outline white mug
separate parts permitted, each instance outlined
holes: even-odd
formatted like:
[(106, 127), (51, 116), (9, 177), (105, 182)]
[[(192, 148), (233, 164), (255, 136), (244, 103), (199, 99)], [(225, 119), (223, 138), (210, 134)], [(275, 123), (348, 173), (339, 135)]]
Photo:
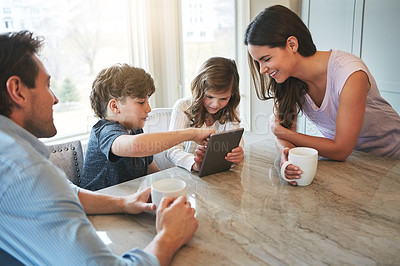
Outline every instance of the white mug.
[[(288, 160), (282, 165), (281, 170), (281, 177), (285, 180), (289, 182), (296, 181), (298, 186), (306, 186), (311, 184), (315, 176), (318, 162), (318, 152), (316, 149), (305, 147), (296, 147), (289, 150)], [(286, 167), (291, 164), (299, 167), (302, 172), (299, 179), (287, 179), (285, 176), (285, 171)]]
[(177, 179), (163, 179), (153, 183), (151, 186), (151, 193), (152, 201), (156, 206), (156, 208), (158, 208), (163, 197), (171, 197), (175, 198), (181, 196), (187, 196), (186, 184), (184, 181)]

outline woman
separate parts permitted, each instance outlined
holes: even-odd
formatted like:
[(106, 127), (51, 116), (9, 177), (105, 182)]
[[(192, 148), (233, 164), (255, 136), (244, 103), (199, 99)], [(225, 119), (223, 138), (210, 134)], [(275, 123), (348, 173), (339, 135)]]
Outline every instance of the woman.
[[(288, 150), (296, 146), (305, 146), (317, 149), (320, 155), (334, 160), (345, 161), (354, 149), (385, 157), (400, 158), (400, 116), (380, 95), (375, 81), (364, 62), (359, 58), (349, 53), (333, 49), (329, 51), (317, 51), (309, 31), (303, 22), (295, 13), (284, 7), (278, 5), (267, 8), (254, 18), (247, 28), (245, 35), (245, 43), (248, 47), (249, 57), (249, 63), (257, 94), (261, 100), (274, 98), (274, 113), (271, 117), (271, 128), (276, 137), (276, 146), (281, 155), (281, 163), (287, 160)], [(321, 132), (324, 137), (310, 136), (296, 132), (296, 121), (300, 110), (312, 121)], [(298, 179), (301, 171), (297, 166), (289, 166), (285, 172), (288, 179)]]

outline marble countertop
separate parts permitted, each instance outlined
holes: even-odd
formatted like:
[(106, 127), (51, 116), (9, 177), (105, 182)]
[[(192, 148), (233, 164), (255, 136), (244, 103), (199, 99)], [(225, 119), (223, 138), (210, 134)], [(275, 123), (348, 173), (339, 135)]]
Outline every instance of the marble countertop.
[[(400, 161), (377, 157), (354, 151), (346, 162), (337, 162), (323, 159), (319, 161), (316, 177), (311, 185), (306, 187), (295, 187), (279, 178), (279, 160), (272, 140), (265, 140), (245, 147), (245, 160), (229, 171), (200, 178), (195, 174), (176, 167), (108, 188), (101, 192), (117, 195), (127, 195), (149, 185), (155, 180), (167, 178), (177, 178), (187, 181), (189, 199), (196, 209), (199, 228), (188, 244), (181, 248), (172, 260), (172, 265), (313, 265), (319, 264), (340, 265), (346, 264), (357, 265), (400, 265)], [(99, 215), (89, 216), (99, 234), (114, 252), (119, 255), (135, 247), (144, 248), (155, 235), (155, 213), (144, 213), (139, 215)]]

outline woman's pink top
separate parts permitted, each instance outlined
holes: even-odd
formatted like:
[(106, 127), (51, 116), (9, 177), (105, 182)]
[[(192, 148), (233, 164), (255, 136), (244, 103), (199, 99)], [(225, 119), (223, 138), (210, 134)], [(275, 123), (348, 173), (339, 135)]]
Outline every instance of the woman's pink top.
[[(343, 51), (336, 50), (332, 50), (328, 64), (326, 93), (321, 106), (318, 108), (307, 93), (305, 96), (305, 101), (303, 107), (303, 112), (309, 120), (313, 122), (325, 138), (333, 139), (335, 135), (336, 120), (339, 104), (339, 97), (346, 81), (351, 74), (360, 70), (365, 72), (368, 76), (371, 86), (367, 96), (367, 102), (362, 129), (356, 145), (354, 149), (382, 156), (400, 159), (400, 117), (387, 101), (381, 97), (375, 80), (365, 64), (361, 59), (354, 55)], [(349, 116), (353, 115), (350, 112)]]

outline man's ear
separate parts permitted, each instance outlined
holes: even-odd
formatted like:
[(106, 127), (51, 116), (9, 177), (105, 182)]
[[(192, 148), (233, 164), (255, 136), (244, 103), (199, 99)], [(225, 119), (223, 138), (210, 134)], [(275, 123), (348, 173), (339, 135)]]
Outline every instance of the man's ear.
[(116, 99), (111, 99), (108, 103), (108, 109), (114, 113), (116, 114), (120, 113), (119, 105), (119, 101)]
[(26, 105), (27, 101), (27, 90), (30, 89), (26, 87), (18, 76), (11, 76), (6, 82), (6, 84), (7, 90), (11, 99), (13, 103), (21, 107)]
[(287, 42), (287, 46), (289, 50), (293, 52), (297, 52), (298, 48), (298, 41), (296, 37), (294, 36), (290, 36), (289, 38), (288, 36)]

